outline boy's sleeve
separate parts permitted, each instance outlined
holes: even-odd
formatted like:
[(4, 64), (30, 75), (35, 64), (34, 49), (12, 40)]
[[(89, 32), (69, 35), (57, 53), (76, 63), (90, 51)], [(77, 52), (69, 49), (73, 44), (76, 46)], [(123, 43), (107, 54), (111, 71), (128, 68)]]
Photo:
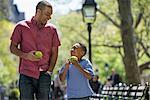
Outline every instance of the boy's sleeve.
[(60, 70), (59, 69), (59, 74), (61, 74), (64, 70), (65, 66), (64, 64)]
[[(65, 63), (59, 71), (59, 75), (60, 74), (64, 71), (65, 65)], [(67, 71), (67, 77), (66, 75), (67, 79), (69, 77), (68, 73), (69, 74)]]
[(91, 62), (89, 61), (87, 61), (87, 63), (85, 67), (86, 70), (93, 76), (94, 76), (94, 73)]

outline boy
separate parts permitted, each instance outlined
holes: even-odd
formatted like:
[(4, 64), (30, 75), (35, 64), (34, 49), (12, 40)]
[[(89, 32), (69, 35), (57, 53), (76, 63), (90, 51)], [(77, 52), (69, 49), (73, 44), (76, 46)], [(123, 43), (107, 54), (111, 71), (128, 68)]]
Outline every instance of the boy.
[(61, 81), (65, 81), (63, 80), (67, 79), (67, 96), (68, 100), (89, 100), (89, 98), (94, 92), (92, 90), (90, 86), (89, 81), (94, 75), (94, 71), (93, 71), (91, 62), (87, 59), (82, 59), (83, 56), (85, 56), (87, 50), (85, 46), (81, 43), (75, 43), (71, 49), (71, 56), (73, 56), (77, 57), (77, 60), (68, 60), (61, 69), (59, 73), (59, 77)]

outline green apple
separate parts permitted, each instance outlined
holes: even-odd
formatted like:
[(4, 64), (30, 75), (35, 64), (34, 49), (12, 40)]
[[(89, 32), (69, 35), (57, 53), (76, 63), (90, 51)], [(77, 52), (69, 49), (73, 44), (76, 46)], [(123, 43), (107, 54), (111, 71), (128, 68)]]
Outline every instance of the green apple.
[(43, 55), (41, 51), (36, 51), (35, 53), (35, 57), (38, 58), (42, 58)]
[(75, 56), (71, 56), (69, 59), (69, 61), (73, 62), (71, 61), (77, 61), (79, 59)]

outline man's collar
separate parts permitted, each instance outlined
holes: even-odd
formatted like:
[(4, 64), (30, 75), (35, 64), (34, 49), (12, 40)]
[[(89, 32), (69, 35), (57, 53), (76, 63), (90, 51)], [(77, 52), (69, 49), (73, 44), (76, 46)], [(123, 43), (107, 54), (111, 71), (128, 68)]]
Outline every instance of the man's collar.
[(36, 22), (34, 15), (31, 20), (31, 22), (37, 26), (38, 28), (42, 28), (47, 24), (42, 25), (44, 24), (38, 24), (37, 20)]

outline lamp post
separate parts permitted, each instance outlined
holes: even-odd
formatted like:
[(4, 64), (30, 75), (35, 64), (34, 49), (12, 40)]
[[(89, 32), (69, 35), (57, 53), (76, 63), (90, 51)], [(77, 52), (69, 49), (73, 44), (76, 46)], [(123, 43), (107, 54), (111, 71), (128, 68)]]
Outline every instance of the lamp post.
[(95, 22), (96, 18), (96, 9), (97, 11), (96, 5), (97, 5), (95, 1), (93, 0), (85, 0), (85, 1), (82, 6), (82, 10), (83, 22), (85, 22), (87, 25), (88, 34), (89, 40), (88, 38), (89, 50), (89, 59), (92, 63), (92, 57), (91, 59), (92, 55), (92, 51), (91, 53), (92, 50), (91, 45), (91, 31), (92, 29), (91, 24), (93, 24)]
[(108, 75), (108, 73), (110, 65), (107, 63), (104, 64), (104, 65), (106, 73), (107, 77)]
[(109, 64), (107, 63), (106, 62), (104, 66), (106, 71), (110, 70), (109, 69)]

